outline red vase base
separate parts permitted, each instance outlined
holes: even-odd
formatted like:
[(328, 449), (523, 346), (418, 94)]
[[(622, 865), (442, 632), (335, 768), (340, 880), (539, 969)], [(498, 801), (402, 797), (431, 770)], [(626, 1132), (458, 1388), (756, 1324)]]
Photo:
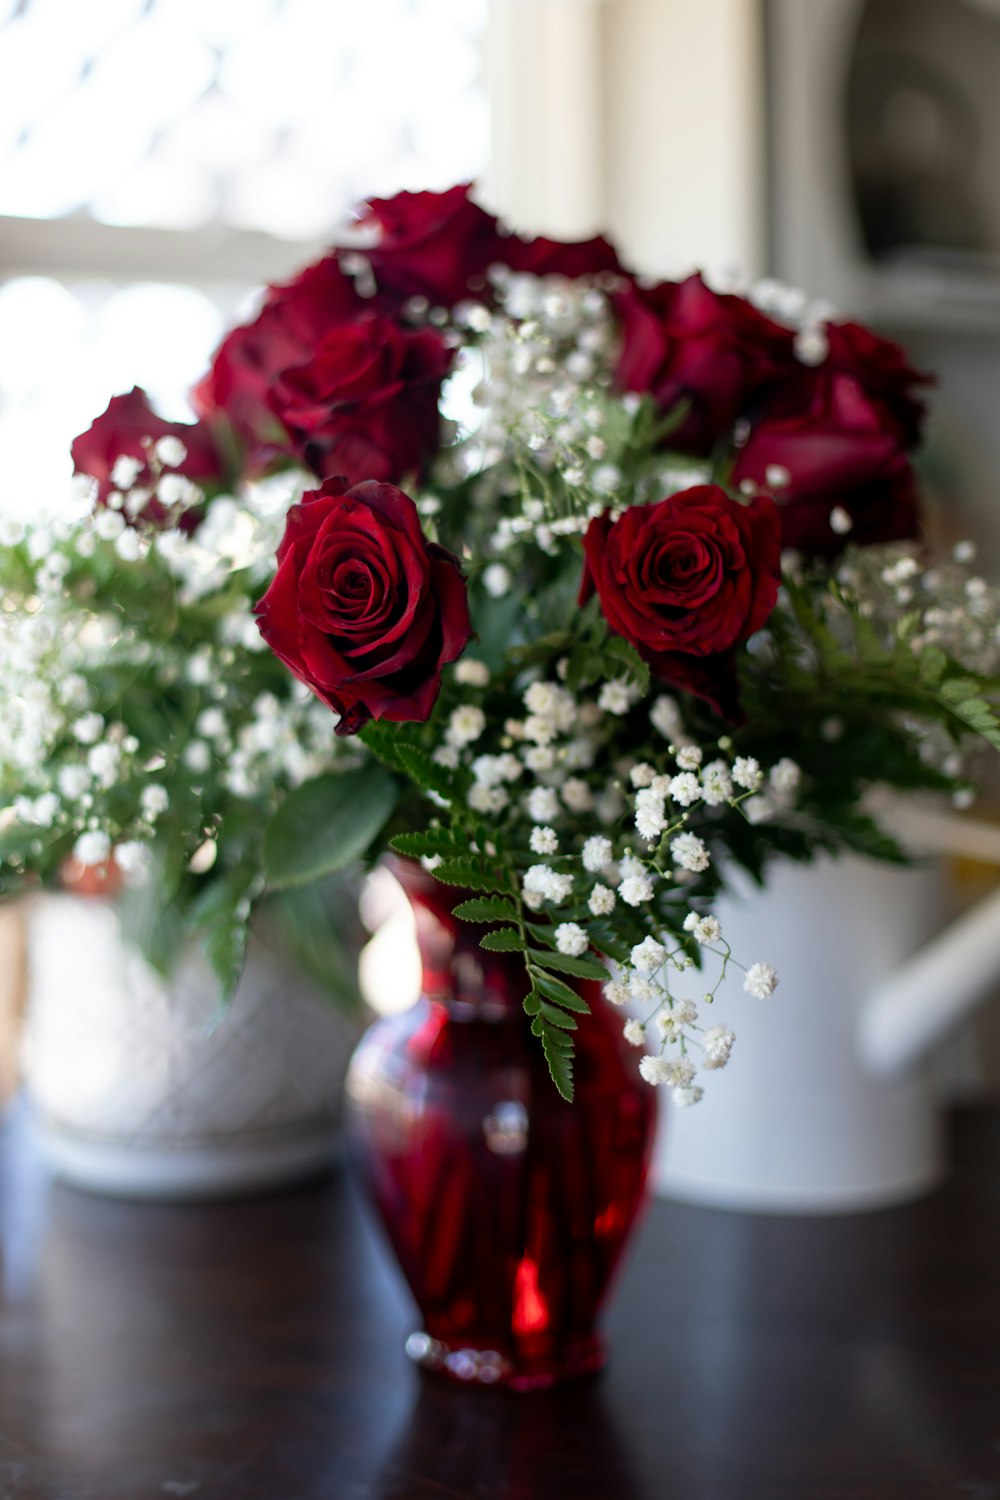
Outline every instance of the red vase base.
[(516, 1359), (485, 1346), (453, 1345), (420, 1331), (409, 1335), (405, 1345), (406, 1354), (426, 1372), (460, 1385), (496, 1388), (517, 1392), (539, 1391), (570, 1380), (596, 1374), (604, 1367), (607, 1358), (604, 1340), (595, 1333), (581, 1337), (555, 1355), (550, 1353), (533, 1358), (521, 1356)]

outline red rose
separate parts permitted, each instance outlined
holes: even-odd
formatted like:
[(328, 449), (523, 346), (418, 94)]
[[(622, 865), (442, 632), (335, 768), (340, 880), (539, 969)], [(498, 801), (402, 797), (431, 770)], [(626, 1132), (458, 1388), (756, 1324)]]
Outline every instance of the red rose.
[[(832, 555), (849, 541), (864, 544), (914, 538), (920, 530), (913, 470), (901, 449), (895, 422), (864, 396), (854, 379), (835, 375), (816, 380), (810, 401), (802, 410), (766, 417), (752, 428), (745, 445), (737, 454), (733, 472), (734, 483), (750, 481), (771, 491), (779, 506), (783, 544), (808, 554)], [(845, 512), (850, 523), (847, 529), (837, 529), (841, 519), (834, 511)]]
[(622, 274), (622, 268), (614, 247), (603, 235), (579, 242), (562, 242), (540, 237), (528, 240), (512, 235), (501, 240), (497, 248), (496, 259), (517, 272), (538, 275), (559, 275), (569, 279), (606, 274)]
[(780, 576), (779, 526), (775, 506), (762, 495), (746, 506), (735, 501), (716, 485), (693, 487), (649, 506), (631, 506), (614, 522), (608, 512), (591, 522), (583, 542), (586, 560), (580, 603), (596, 589), (608, 627), (633, 644), (660, 679), (706, 698), (721, 714), (737, 713), (734, 651), (766, 622), (776, 602)]
[(470, 184), (463, 184), (443, 192), (402, 192), (389, 199), (370, 199), (362, 224), (380, 230), (378, 243), (364, 251), (374, 271), (379, 290), (403, 298), (423, 296), (433, 304), (448, 307), (482, 290), (484, 273), (491, 263), (502, 258), (496, 219), (469, 199)]
[[(135, 386), (130, 393), (113, 397), (104, 413), (93, 422), (90, 428), (73, 441), (71, 451), (75, 472), (89, 476), (98, 483), (97, 503), (105, 504), (110, 493), (121, 486), (111, 476), (118, 458), (134, 459), (140, 466), (128, 488), (152, 489), (155, 479), (149, 463), (152, 444), (164, 437), (177, 438), (183, 445), (186, 454), (178, 465), (160, 465), (164, 473), (180, 475), (202, 488), (212, 488), (225, 478), (225, 466), (206, 425), (167, 421), (154, 412), (145, 391)], [(166, 520), (169, 508), (152, 494), (137, 519), (156, 525)], [(196, 507), (191, 517), (201, 516)]]
[(373, 718), (395, 721), (426, 721), (440, 689), (442, 667), (462, 653), (470, 634), (466, 586), (456, 559), (442, 547), (425, 540), (413, 500), (395, 487), (371, 481), (349, 488), (342, 478), (330, 480), (290, 510), (277, 558), (278, 572), (256, 609), (260, 631), (275, 654), (320, 698), (341, 715), (338, 733), (352, 734)]
[(829, 349), (827, 357), (819, 372), (842, 375), (853, 380), (883, 414), (887, 423), (896, 429), (902, 442), (909, 448), (918, 442), (926, 408), (924, 402), (913, 392), (916, 386), (934, 384), (934, 376), (913, 369), (908, 363), (905, 351), (897, 344), (856, 323), (829, 323), (825, 328)]
[(343, 473), (354, 484), (366, 478), (394, 482), (421, 471), (438, 446), (440, 423), (438, 404), (441, 383), (452, 357), (440, 334), (433, 329), (407, 330), (388, 318), (372, 315), (338, 326), (317, 341), (307, 360), (284, 370), (275, 381), (268, 404), (288, 432), (291, 449), (317, 474)]
[(278, 454), (289, 452), (287, 438), (270, 408), (270, 395), (276, 379), (285, 369), (306, 362), (327, 333), (371, 308), (356, 292), (352, 280), (342, 271), (337, 255), (329, 255), (308, 268), (291, 282), (270, 287), (262, 310), (252, 323), (234, 329), (219, 347), (210, 370), (192, 394), (196, 411), (209, 420), (222, 413), (248, 448), (248, 468), (260, 471)]
[(684, 400), (690, 407), (679, 427), (669, 436), (671, 446), (707, 454), (763, 389), (793, 368), (793, 335), (737, 296), (715, 294), (697, 274), (680, 283), (662, 283), (646, 290), (632, 283), (616, 300), (622, 324), (623, 345), (617, 372), (617, 382), (622, 389), (651, 394), (665, 413)]

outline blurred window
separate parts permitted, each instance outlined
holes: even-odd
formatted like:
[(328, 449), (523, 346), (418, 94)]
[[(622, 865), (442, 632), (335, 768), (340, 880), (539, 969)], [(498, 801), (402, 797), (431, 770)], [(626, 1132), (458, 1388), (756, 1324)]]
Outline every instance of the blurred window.
[(185, 415), (184, 393), (197, 378), (226, 324), (247, 311), (260, 281), (289, 274), (327, 241), (348, 208), (362, 196), (445, 186), (480, 174), (488, 155), (488, 111), (480, 61), (486, 0), (0, 0), (0, 509), (24, 510), (59, 492), (68, 473), (67, 444), (117, 391), (143, 383), (168, 415)]

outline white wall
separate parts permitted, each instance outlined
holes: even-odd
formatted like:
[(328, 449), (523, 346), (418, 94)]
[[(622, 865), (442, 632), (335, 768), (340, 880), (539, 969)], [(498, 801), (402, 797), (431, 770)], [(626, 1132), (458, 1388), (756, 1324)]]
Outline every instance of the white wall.
[(758, 0), (492, 0), (487, 38), (487, 69), (493, 115), (494, 159), (486, 184), (490, 201), (522, 227), (571, 237), (608, 229), (637, 268), (650, 272), (677, 271), (698, 264), (721, 269), (734, 265), (754, 275), (762, 269), (765, 226), (762, 21)]

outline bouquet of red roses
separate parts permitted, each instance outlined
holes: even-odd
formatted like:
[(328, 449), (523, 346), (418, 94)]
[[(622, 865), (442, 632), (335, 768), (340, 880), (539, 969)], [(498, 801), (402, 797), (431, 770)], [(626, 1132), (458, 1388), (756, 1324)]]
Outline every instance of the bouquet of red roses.
[[(271, 696), (323, 715), (330, 729), (311, 770), (271, 787), (266, 814), (247, 829), (225, 771), (218, 807), (206, 818), (207, 765), (191, 756), (191, 733), (212, 742), (203, 720), (157, 748), (159, 781), (191, 808), (178, 857), (188, 879), (235, 881), (237, 928), (258, 892), (301, 884), (387, 842), (455, 888), (458, 915), (490, 926), (482, 946), (523, 955), (525, 1007), (560, 1091), (572, 1095), (572, 1032), (588, 1021), (574, 979), (601, 978), (610, 1001), (631, 1008), (625, 1034), (646, 1051), (641, 1071), (685, 1104), (701, 1096), (695, 1071), (727, 1062), (734, 1033), (704, 1015), (733, 958), (711, 904), (731, 866), (762, 876), (769, 858), (847, 847), (894, 859), (902, 855), (867, 810), (877, 785), (969, 796), (968, 746), (1000, 738), (994, 710), (1000, 615), (997, 592), (968, 573), (969, 549), (931, 567), (922, 550), (913, 466), (927, 381), (893, 344), (772, 281), (736, 295), (698, 277), (652, 285), (630, 274), (604, 238), (571, 245), (510, 234), (461, 187), (368, 203), (350, 239), (292, 281), (269, 290), (257, 318), (228, 335), (194, 394), (197, 425), (163, 424), (138, 392), (117, 400), (73, 448), (77, 469), (95, 480), (88, 535), (106, 533), (135, 568), (165, 567), (191, 597), (191, 559), (247, 516), (255, 539), (246, 558), (223, 550), (211, 587), (239, 603), (244, 652), (250, 602), (263, 640), (291, 675)], [(104, 853), (158, 837), (148, 817), (122, 801), (95, 811)], [(746, 955), (745, 990), (764, 998), (778, 980), (762, 955)], [(217, 865), (193, 876), (185, 863), (208, 838), (217, 844)], [(718, 973), (693, 1000), (689, 972), (711, 955)], [(240, 656), (215, 696), (220, 713), (240, 690)], [(295, 503), (261, 507), (283, 472)], [(213, 741), (223, 758), (244, 731)], [(65, 839), (86, 835), (71, 809)]]

